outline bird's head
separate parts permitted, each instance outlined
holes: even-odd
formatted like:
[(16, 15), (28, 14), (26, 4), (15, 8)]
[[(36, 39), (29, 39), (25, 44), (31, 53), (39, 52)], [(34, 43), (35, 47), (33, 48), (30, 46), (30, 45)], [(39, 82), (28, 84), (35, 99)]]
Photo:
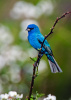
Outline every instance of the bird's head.
[(38, 26), (34, 24), (29, 24), (31, 25), (28, 25), (26, 30), (28, 31), (28, 34), (35, 33), (39, 32), (37, 33), (41, 32), (40, 31)]

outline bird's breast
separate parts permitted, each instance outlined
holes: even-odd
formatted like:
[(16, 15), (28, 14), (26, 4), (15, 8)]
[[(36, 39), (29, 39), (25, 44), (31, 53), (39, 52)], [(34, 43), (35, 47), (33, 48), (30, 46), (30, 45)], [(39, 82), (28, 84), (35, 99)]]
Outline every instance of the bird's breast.
[(32, 34), (28, 36), (28, 40), (29, 42), (32, 46), (33, 47), (38, 50), (39, 49), (41, 48), (41, 44), (38, 42), (37, 35)]

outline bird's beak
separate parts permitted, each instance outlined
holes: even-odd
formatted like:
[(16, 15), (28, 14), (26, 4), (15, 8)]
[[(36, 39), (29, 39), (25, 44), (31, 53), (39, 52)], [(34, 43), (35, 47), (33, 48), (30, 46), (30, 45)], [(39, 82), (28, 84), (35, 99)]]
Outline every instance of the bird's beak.
[(30, 31), (29, 27), (27, 30), (26, 28), (26, 31)]

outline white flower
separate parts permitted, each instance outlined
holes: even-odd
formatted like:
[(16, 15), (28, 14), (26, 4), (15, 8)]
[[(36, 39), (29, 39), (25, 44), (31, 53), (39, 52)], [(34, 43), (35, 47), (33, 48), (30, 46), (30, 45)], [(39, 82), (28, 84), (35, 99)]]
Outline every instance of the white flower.
[(0, 52), (0, 68), (2, 68), (6, 65), (9, 65), (10, 67), (11, 63), (12, 61), (13, 63), (17, 61), (17, 60), (21, 61), (25, 61), (28, 57), (27, 53), (23, 51), (21, 47), (17, 46), (8, 46)]
[(48, 15), (52, 14), (53, 10), (54, 6), (53, 8), (53, 2), (52, 4), (51, 0), (46, 1), (48, 0), (41, 0), (37, 5), (37, 6), (40, 10), (41, 16), (43, 14)]
[[(16, 46), (9, 46), (11, 47), (7, 47), (4, 51), (3, 49), (2, 55), (3, 54), (5, 58), (6, 56), (6, 61), (9, 61), (7, 62), (12, 61), (21, 60), (25, 60), (27, 55), (25, 55), (27, 54), (23, 52), (21, 48), (22, 47)], [(24, 56), (25, 56), (25, 57), (24, 58)]]
[(4, 94), (1, 94), (0, 96), (0, 100), (4, 99), (5, 98)]
[(10, 100), (17, 99), (21, 100), (23, 98), (23, 94), (19, 95), (19, 93), (18, 95), (16, 91), (11, 91), (7, 94), (8, 93), (2, 94), (0, 96), (0, 100)]
[(2, 45), (3, 46), (6, 46), (12, 43), (13, 41), (13, 37), (8, 27), (4, 26), (5, 25), (0, 24), (0, 49)]
[(9, 96), (6, 92), (4, 95), (5, 99), (8, 99)]
[[(36, 18), (37, 15), (35, 14), (36, 12), (36, 8), (33, 4), (25, 2), (26, 1), (18, 1), (18, 3), (17, 1), (15, 5), (14, 3), (14, 6), (10, 13), (11, 17), (15, 19), (17, 19), (25, 17), (29, 18), (34, 17)], [(30, 11), (29, 9), (30, 7)]]
[(6, 94), (1, 94), (0, 96), (0, 100), (7, 99), (8, 100), (9, 95), (5, 93)]
[(56, 96), (49, 94), (48, 97), (43, 99), (44, 100), (56, 100)]
[(23, 94), (20, 94), (22, 95), (17, 94), (16, 98), (22, 99), (23, 98)]
[(11, 91), (8, 93), (9, 97), (10, 97), (18, 99), (18, 98), (21, 99), (23, 98), (23, 94), (20, 95), (19, 93), (18, 95), (16, 91)]
[[(42, 14), (49, 15), (53, 12), (53, 8), (54, 8), (52, 1), (48, 0), (49, 1), (45, 0), (40, 0), (37, 4), (36, 6), (31, 3), (30, 3), (23, 1), (17, 1), (14, 5), (11, 11), (10, 12), (11, 17), (15, 19), (18, 19), (26, 17), (27, 18), (39, 18)], [(30, 7), (30, 11), (29, 9)]]
[(17, 92), (13, 91), (11, 91), (8, 93), (10, 97), (16, 97), (17, 96)]
[(12, 46), (11, 43), (13, 43), (14, 38), (13, 37), (8, 27), (4, 26), (5, 25), (0, 24), (0, 69), (4, 67), (5, 65), (9, 65), (10, 67), (11, 63), (12, 62), (16, 62), (17, 60), (21, 61), (25, 61), (28, 57), (27, 53), (23, 51), (21, 47), (19, 46), (15, 46), (17, 45)]

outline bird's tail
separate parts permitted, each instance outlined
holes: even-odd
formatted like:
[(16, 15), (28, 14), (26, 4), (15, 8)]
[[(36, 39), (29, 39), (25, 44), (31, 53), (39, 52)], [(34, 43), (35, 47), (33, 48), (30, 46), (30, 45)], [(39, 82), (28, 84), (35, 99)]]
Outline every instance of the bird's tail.
[(52, 73), (62, 72), (61, 68), (59, 66), (53, 56), (48, 56), (47, 54), (47, 56), (51, 70)]

